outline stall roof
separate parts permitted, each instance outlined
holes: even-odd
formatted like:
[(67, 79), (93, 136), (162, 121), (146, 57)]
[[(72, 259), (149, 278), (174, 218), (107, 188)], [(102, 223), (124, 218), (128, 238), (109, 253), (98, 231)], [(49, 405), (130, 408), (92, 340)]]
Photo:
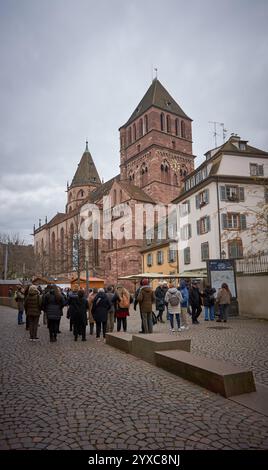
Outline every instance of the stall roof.
[(126, 276), (122, 276), (117, 279), (122, 280), (137, 280), (142, 278), (155, 279), (164, 279), (185, 278), (206, 278), (207, 276), (207, 272), (204, 268), (204, 270), (200, 270), (186, 271), (183, 272), (178, 274), (173, 274), (167, 275), (156, 273), (147, 273), (135, 274)]

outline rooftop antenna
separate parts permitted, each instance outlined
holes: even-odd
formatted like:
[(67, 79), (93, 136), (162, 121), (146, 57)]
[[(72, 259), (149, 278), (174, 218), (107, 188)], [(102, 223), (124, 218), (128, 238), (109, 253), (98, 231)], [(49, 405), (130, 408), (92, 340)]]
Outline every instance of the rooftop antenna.
[(224, 123), (219, 122), (215, 121), (209, 121), (209, 123), (213, 124), (214, 128), (213, 136), (215, 140), (215, 149), (217, 146), (217, 136), (219, 136), (218, 132), (217, 131), (217, 126), (221, 126), (222, 128), (222, 130), (223, 144), (225, 141), (227, 131), (224, 126)]
[(157, 79), (158, 77), (158, 73), (157, 75), (158, 71), (158, 68), (154, 68), (155, 73), (155, 77), (153, 78)]

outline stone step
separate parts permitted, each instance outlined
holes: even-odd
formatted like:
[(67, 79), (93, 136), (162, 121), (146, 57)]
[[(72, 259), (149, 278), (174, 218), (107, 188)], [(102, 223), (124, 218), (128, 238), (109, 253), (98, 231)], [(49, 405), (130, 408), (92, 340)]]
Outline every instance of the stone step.
[(107, 333), (106, 336), (106, 344), (107, 344), (114, 347), (126, 352), (127, 353), (132, 353), (132, 334), (131, 334), (124, 332), (116, 332), (112, 333)]
[(177, 349), (179, 350), (190, 351), (191, 339), (183, 339), (164, 333), (155, 333), (151, 334), (132, 335), (132, 354), (148, 362), (155, 364), (155, 357), (154, 355), (155, 351), (161, 351)]
[(227, 398), (228, 397), (256, 391), (254, 379), (252, 371), (231, 364), (226, 362), (193, 355), (189, 352), (176, 350), (168, 350), (161, 352), (154, 352), (156, 365), (183, 378), (206, 388)]

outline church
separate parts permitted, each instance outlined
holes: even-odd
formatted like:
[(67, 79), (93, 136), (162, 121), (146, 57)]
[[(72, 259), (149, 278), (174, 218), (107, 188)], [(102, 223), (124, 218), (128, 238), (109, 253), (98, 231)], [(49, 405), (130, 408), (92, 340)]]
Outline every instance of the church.
[(38, 272), (41, 276), (64, 277), (85, 276), (85, 260), (88, 260), (90, 276), (97, 276), (103, 278), (106, 284), (116, 284), (119, 277), (142, 272), (142, 256), (140, 251), (144, 244), (142, 239), (127, 239), (123, 236), (121, 240), (109, 239), (92, 239), (88, 241), (83, 240), (79, 234), (81, 222), (80, 209), (86, 203), (96, 204), (101, 212), (103, 209), (103, 196), (110, 196), (112, 208), (125, 202), (132, 210), (138, 204), (162, 204), (166, 205), (179, 196), (185, 177), (194, 170), (194, 156), (192, 152), (192, 120), (186, 114), (156, 77), (125, 124), (120, 127), (120, 173), (105, 183), (101, 182), (98, 172), (86, 142), (86, 147), (71, 183), (67, 188), (67, 201), (64, 213), (58, 212), (52, 219), (34, 230), (34, 241), (35, 251), (38, 261)]

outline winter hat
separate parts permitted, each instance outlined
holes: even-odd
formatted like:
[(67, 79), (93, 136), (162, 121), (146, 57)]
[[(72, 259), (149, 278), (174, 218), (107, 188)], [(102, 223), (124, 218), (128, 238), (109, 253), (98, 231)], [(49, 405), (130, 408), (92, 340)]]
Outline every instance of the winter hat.
[(149, 285), (149, 280), (145, 278), (145, 279), (142, 280), (142, 285), (145, 286)]

